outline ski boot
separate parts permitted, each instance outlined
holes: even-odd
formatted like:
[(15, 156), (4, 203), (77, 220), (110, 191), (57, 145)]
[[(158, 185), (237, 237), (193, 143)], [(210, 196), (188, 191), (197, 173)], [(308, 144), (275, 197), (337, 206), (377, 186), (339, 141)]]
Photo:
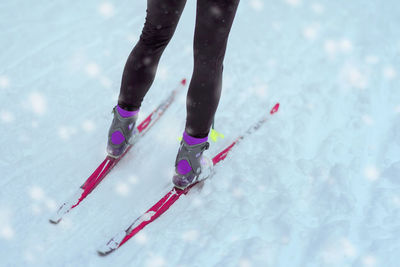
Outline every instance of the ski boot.
[(121, 108), (118, 105), (113, 108), (113, 112), (114, 116), (112, 123), (109, 129), (108, 136), (107, 152), (110, 157), (116, 158), (120, 157), (133, 142), (138, 133), (135, 125), (138, 115), (138, 111), (126, 111)]
[(193, 184), (209, 177), (211, 173), (213, 168), (213, 164), (211, 160), (207, 157), (203, 155), (203, 152), (209, 148), (209, 143), (207, 142), (207, 138), (200, 139), (198, 138), (194, 138), (186, 134), (185, 132), (182, 139), (175, 163), (175, 173), (173, 177), (173, 183), (176, 187), (180, 189), (184, 189)]

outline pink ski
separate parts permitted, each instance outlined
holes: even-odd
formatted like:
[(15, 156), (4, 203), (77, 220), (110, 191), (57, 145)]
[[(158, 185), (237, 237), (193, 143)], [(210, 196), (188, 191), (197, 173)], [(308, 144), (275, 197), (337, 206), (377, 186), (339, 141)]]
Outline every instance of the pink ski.
[[(101, 255), (106, 255), (117, 249), (125, 243), (140, 231), (146, 226), (155, 220), (167, 210), (183, 195), (187, 194), (191, 188), (198, 183), (195, 183), (183, 190), (175, 187), (171, 189), (168, 193), (145, 213), (134, 221), (126, 230), (122, 231), (111, 239), (102, 247), (97, 251)], [(268, 118), (268, 116), (265, 116), (257, 122), (248, 129), (244, 134), (240, 136), (230, 145), (218, 154), (212, 159), (214, 166), (220, 162), (225, 159), (228, 154), (236, 144), (237, 144), (246, 136), (250, 134), (259, 128)], [(278, 111), (279, 107), (279, 103), (277, 103), (271, 110), (269, 114), (272, 115)]]
[(148, 117), (137, 126), (138, 134), (135, 139), (133, 145), (129, 146), (121, 157), (115, 158), (108, 156), (107, 155), (105, 159), (89, 177), (72, 197), (68, 200), (64, 202), (53, 216), (49, 219), (49, 221), (56, 224), (59, 223), (64, 215), (77, 206), (91, 193), (106, 176), (111, 170), (119, 161), (130, 149), (137, 141), (141, 137), (147, 132), (164, 113), (174, 100), (176, 95), (181, 88), (185, 87), (186, 83), (186, 79), (183, 79), (177, 88), (171, 92), (167, 99), (166, 99), (152, 112), (148, 116)]

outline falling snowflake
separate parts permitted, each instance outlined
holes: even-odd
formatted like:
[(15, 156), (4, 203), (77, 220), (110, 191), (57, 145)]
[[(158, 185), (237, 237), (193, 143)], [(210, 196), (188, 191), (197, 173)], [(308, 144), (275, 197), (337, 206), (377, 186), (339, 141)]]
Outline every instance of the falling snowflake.
[(127, 196), (129, 194), (130, 190), (129, 185), (125, 183), (119, 182), (121, 183), (119, 183), (115, 186), (115, 190), (117, 193), (118, 194), (122, 196)]
[(75, 134), (76, 134), (76, 129), (72, 127), (64, 126), (60, 126), (58, 129), (58, 134), (60, 138), (66, 140), (71, 139), (69, 138)]
[(248, 91), (249, 92), (256, 95), (256, 96), (261, 98), (261, 99), (266, 97), (267, 96), (268, 86), (267, 84), (259, 84), (249, 88)]
[(108, 77), (102, 76), (100, 78), (99, 76), (100, 83), (106, 88), (111, 88), (112, 86), (112, 82)]
[(115, 13), (114, 5), (108, 2), (104, 2), (106, 3), (102, 3), (99, 7), (99, 12), (103, 17), (108, 18), (113, 17)]
[(147, 243), (148, 239), (146, 234), (144, 232), (140, 232), (136, 234), (133, 238), (135, 241), (137, 243), (142, 245)]
[(38, 215), (43, 213), (46, 209), (50, 211), (54, 211), (57, 210), (57, 204), (53, 199), (46, 196), (46, 194), (43, 189), (39, 186), (34, 185), (27, 189), (29, 195), (31, 199), (30, 203), (31, 205), (30, 206), (32, 213)]
[(94, 121), (89, 120), (85, 120), (82, 124), (82, 129), (87, 132), (91, 132), (96, 128), (94, 123), (92, 122)]
[(378, 179), (380, 175), (379, 171), (378, 170), (375, 166), (369, 166), (365, 168), (364, 173), (364, 174), (369, 181), (374, 181)]
[(394, 205), (397, 205), (395, 206), (400, 207), (400, 196), (394, 196), (392, 200), (393, 200)]
[(13, 238), (14, 236), (14, 231), (10, 225), (6, 225), (4, 226), (0, 226), (0, 237), (4, 239), (9, 240)]
[(100, 70), (99, 66), (95, 63), (89, 63), (86, 67), (86, 72), (89, 76), (93, 77), (97, 76), (100, 72)]
[(29, 95), (29, 99), (28, 100), (31, 107), (32, 111), (38, 115), (42, 115), (46, 112), (47, 108), (47, 102), (45, 98), (41, 93), (37, 92), (34, 92)]
[(341, 52), (342, 53), (348, 53), (352, 51), (353, 47), (352, 43), (350, 40), (343, 38), (345, 39), (337, 40), (326, 40), (324, 44), (324, 48), (326, 53), (330, 56), (332, 57)]
[(357, 256), (356, 249), (352, 243), (347, 239), (345, 238), (341, 238), (343, 239), (338, 240), (328, 243), (326, 248), (321, 252), (321, 255), (324, 261), (330, 265), (331, 264), (337, 265), (339, 266), (343, 259), (348, 258), (353, 258)]
[(216, 6), (211, 6), (210, 8), (210, 12), (214, 17), (218, 17), (221, 16), (222, 12), (220, 8)]
[(133, 185), (138, 183), (139, 180), (137, 176), (133, 175), (128, 178), (128, 182)]
[(261, 11), (263, 9), (264, 5), (264, 3), (260, 0), (252, 0), (250, 1), (250, 5), (254, 10), (259, 11)]
[(353, 47), (351, 41), (347, 39), (342, 39), (339, 43), (339, 47), (341, 51), (346, 53), (351, 51)]
[(9, 78), (5, 76), (0, 76), (0, 88), (5, 88), (9, 87), (10, 83)]
[(313, 103), (309, 103), (307, 104), (306, 105), (307, 109), (311, 111), (315, 109), (315, 107)]
[(362, 259), (362, 261), (365, 267), (372, 267), (376, 266), (377, 262), (376, 258), (374, 256), (370, 255), (366, 256)]
[(0, 120), (5, 123), (9, 123), (14, 121), (14, 115), (10, 112), (4, 110), (0, 112)]
[(69, 138), (68, 129), (66, 127), (62, 126), (61, 126), (58, 131), (59, 136), (63, 139), (65, 140)]
[(386, 79), (391, 80), (395, 78), (396, 77), (396, 73), (395, 69), (391, 66), (388, 66), (383, 69), (383, 75)]
[(188, 45), (184, 46), (183, 50), (184, 54), (191, 54), (192, 52), (192, 46), (191, 45)]
[(240, 259), (239, 263), (239, 267), (251, 267), (252, 265), (249, 259), (241, 258), (243, 259)]
[(311, 40), (315, 40), (317, 36), (319, 27), (318, 25), (312, 25), (314, 26), (309, 26), (303, 29), (303, 35), (306, 39)]
[(345, 256), (350, 257), (355, 257), (356, 255), (356, 249), (352, 243), (348, 239), (344, 238), (340, 241), (341, 248), (342, 246), (343, 253)]
[(29, 188), (29, 193), (30, 197), (34, 200), (39, 200), (43, 199), (45, 194), (44, 193), (43, 189), (41, 187), (37, 186), (31, 186), (33, 187)]
[(371, 116), (367, 115), (363, 115), (362, 118), (363, 122), (368, 125), (372, 125), (374, 124), (374, 120)]
[(368, 83), (367, 80), (367, 76), (358, 69), (357, 67), (353, 66), (345, 66), (342, 71), (344, 78), (345, 82), (349, 85), (355, 88), (361, 89), (365, 89), (366, 88)]
[(45, 199), (45, 204), (48, 209), (52, 211), (56, 211), (58, 207), (57, 208), (57, 204), (55, 200), (48, 198)]
[(394, 110), (396, 113), (400, 113), (400, 105), (396, 106)]
[(169, 75), (168, 68), (162, 65), (158, 67), (157, 75), (160, 80), (165, 80), (167, 79)]
[(335, 41), (331, 40), (326, 40), (324, 44), (324, 48), (326, 52), (327, 53), (332, 56), (333, 55), (335, 54), (337, 50), (337, 46)]
[(12, 239), (14, 236), (14, 231), (11, 225), (11, 215), (9, 211), (7, 210), (0, 210), (0, 238), (2, 238), (8, 240)]
[(284, 0), (286, 3), (292, 6), (299, 6), (301, 3), (301, 1), (299, 0)]
[(31, 205), (31, 209), (32, 213), (36, 215), (40, 215), (42, 212), (42, 206), (37, 203), (32, 203)]
[(191, 204), (196, 207), (199, 207), (204, 205), (204, 198), (197, 197), (193, 197), (191, 201)]
[(311, 5), (311, 8), (313, 12), (319, 15), (323, 13), (324, 12), (324, 8), (321, 4), (317, 3), (315, 3)]
[(265, 84), (258, 86), (255, 88), (255, 93), (258, 97), (263, 98), (265, 98), (267, 95), (268, 86)]

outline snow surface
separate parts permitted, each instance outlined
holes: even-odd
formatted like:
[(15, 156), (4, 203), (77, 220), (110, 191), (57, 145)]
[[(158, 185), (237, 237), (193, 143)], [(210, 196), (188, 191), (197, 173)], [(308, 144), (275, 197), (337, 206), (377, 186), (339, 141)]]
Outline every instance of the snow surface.
[[(57, 226), (48, 223), (48, 219), (62, 201), (68, 198), (104, 158), (107, 132), (111, 119), (111, 108), (116, 104), (124, 62), (141, 33), (147, 1), (116, 0), (110, 1), (0, 1), (0, 136), (0, 266), (316, 266), (399, 266), (400, 258), (400, 69), (399, 0), (357, 0), (242, 0), (232, 30), (225, 60), (223, 93), (216, 119), (217, 128), (226, 138), (210, 146), (210, 156), (222, 149), (278, 100), (282, 108), (257, 132), (235, 149), (213, 178), (181, 199), (165, 214), (117, 251), (105, 258), (96, 255), (96, 249), (140, 215), (169, 190), (172, 169), (185, 119), (185, 92), (181, 93), (178, 100), (140, 143), (118, 165), (95, 191)], [(142, 120), (182, 79), (191, 75), (195, 1), (188, 1), (175, 35), (162, 57), (154, 84), (144, 101), (140, 115)]]

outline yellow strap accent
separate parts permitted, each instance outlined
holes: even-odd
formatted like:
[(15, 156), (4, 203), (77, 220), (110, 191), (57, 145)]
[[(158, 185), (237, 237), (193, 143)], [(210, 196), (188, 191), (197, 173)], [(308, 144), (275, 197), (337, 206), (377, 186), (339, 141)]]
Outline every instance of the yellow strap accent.
[(223, 139), (224, 137), (224, 135), (223, 134), (216, 131), (215, 129), (211, 129), (210, 137), (213, 142), (217, 142), (218, 141), (218, 137), (219, 138)]
[[(213, 129), (211, 129), (211, 131), (209, 135), (210, 139), (214, 142), (217, 142), (219, 138), (223, 139), (225, 136), (221, 133), (220, 133)], [(176, 139), (180, 142), (181, 142), (183, 138), (184, 137), (180, 136)]]

